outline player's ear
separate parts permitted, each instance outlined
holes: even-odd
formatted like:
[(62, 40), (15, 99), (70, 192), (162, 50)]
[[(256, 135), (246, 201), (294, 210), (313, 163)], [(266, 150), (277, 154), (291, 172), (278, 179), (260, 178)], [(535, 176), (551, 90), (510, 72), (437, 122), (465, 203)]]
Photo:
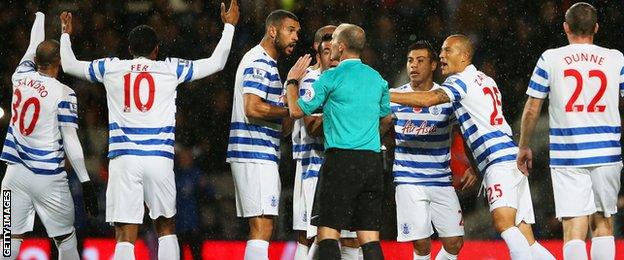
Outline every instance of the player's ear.
[(565, 32), (567, 34), (571, 33), (570, 32), (569, 24), (566, 23), (568, 22), (563, 22), (564, 33)]
[(159, 50), (159, 46), (157, 44), (154, 49), (150, 55), (153, 59), (156, 59), (158, 55)]
[(277, 33), (277, 28), (275, 26), (271, 25), (270, 27), (269, 25), (269, 31), (268, 29), (269, 35), (273, 40), (276, 37)]
[(594, 34), (596, 34), (598, 32), (599, 28), (599, 24), (597, 23), (596, 22), (594, 30)]

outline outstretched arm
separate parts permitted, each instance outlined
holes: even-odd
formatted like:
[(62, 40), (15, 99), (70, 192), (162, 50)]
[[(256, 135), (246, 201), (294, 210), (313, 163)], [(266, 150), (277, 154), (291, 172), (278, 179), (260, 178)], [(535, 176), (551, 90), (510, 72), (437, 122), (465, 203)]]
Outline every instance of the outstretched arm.
[(34, 62), (34, 59), (38, 45), (45, 39), (45, 25), (44, 27), (45, 15), (41, 12), (37, 12), (35, 15), (35, 20), (32, 27), (30, 37), (30, 42), (25, 54), (20, 61), (20, 64), (25, 61), (29, 61)]
[(231, 47), (234, 34), (234, 27), (237, 23), (239, 18), (239, 8), (236, 0), (232, 0), (227, 13), (225, 10), (225, 4), (221, 2), (221, 17), (224, 27), (222, 35), (220, 40), (212, 54), (211, 57), (193, 61), (196, 70), (191, 79), (192, 80), (200, 79), (222, 70), (224, 67), (227, 61)]
[(391, 102), (403, 105), (415, 107), (428, 107), (436, 105), (450, 102), (450, 99), (444, 90), (440, 89), (436, 89), (431, 91), (421, 92), (399, 93), (394, 92), (390, 94), (390, 98)]
[(71, 46), (70, 35), (73, 31), (72, 24), (72, 14), (68, 12), (63, 12), (60, 16), (61, 23), (62, 29), (62, 33), (60, 41), (60, 48), (61, 64), (64, 72), (76, 77), (87, 80), (90, 80), (85, 73), (90, 63), (86, 61), (78, 61), (74, 54)]

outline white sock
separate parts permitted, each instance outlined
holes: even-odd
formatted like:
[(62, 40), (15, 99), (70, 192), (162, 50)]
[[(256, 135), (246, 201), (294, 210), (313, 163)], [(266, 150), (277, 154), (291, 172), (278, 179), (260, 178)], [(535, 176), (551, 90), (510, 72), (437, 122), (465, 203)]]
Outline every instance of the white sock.
[(445, 250), (442, 246), (435, 259), (436, 260), (456, 260), (458, 256), (456, 255), (451, 254), (446, 251)]
[(23, 241), (23, 239), (21, 239), (11, 238), (11, 253), (10, 257), (6, 258), (2, 258), (5, 259), (7, 259), (14, 260), (18, 258), (19, 251), (21, 246), (21, 244)]
[(72, 232), (69, 237), (65, 238), (64, 240), (59, 243), (55, 243), (57, 247), (58, 251), (58, 259), (61, 260), (80, 260), (80, 257), (78, 253), (77, 246), (77, 241), (76, 237), (75, 232)]
[(342, 246), (341, 249), (341, 259), (344, 260), (357, 260), (359, 256), (359, 248), (355, 248), (344, 246)]
[(180, 250), (177, 237), (174, 233), (173, 235), (168, 235), (162, 236), (158, 238), (158, 260), (180, 260)]
[(306, 260), (308, 255), (309, 247), (305, 245), (298, 242), (297, 243), (297, 247), (295, 253), (294, 260)]
[(268, 241), (260, 240), (248, 240), (246, 245), (244, 257), (244, 260), (268, 260), (268, 251), (269, 243)]
[(422, 256), (415, 253), (417, 252), (413, 252), (413, 260), (430, 260), (431, 258), (431, 254), (426, 254), (428, 255)]
[(315, 240), (310, 247), (308, 251), (307, 260), (317, 260), (318, 258), (318, 245)]
[(591, 259), (596, 260), (611, 260), (615, 259), (615, 245), (613, 236), (602, 236), (600, 237), (596, 237), (592, 238), (592, 243), (590, 253)]
[(117, 242), (115, 248), (114, 256), (113, 259), (118, 260), (133, 260), (135, 259), (134, 250), (134, 246), (132, 243), (128, 242)]
[(563, 249), (563, 255), (565, 260), (587, 260), (586, 244), (584, 241), (576, 239), (577, 240), (571, 240), (564, 244)]
[(554, 260), (556, 259), (549, 251), (536, 241), (535, 242), (534, 244), (530, 246), (532, 259), (537, 260)]
[(518, 228), (514, 226), (502, 232), (501, 235), (505, 242), (508, 247), (510, 254), (512, 260), (521, 259), (531, 259), (531, 252), (530, 247), (527, 240)]

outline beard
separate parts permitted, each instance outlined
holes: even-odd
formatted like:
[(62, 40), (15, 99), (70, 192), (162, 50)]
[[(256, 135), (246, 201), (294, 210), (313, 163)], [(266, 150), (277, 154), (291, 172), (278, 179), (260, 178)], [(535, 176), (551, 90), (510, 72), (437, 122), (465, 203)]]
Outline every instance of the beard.
[(286, 50), (289, 46), (293, 45), (293, 47), (295, 43), (289, 44), (287, 44), (281, 41), (280, 38), (281, 37), (276, 37), (273, 42), (274, 45), (280, 56), (285, 57), (287, 57), (291, 55), (293, 53), (287, 53)]

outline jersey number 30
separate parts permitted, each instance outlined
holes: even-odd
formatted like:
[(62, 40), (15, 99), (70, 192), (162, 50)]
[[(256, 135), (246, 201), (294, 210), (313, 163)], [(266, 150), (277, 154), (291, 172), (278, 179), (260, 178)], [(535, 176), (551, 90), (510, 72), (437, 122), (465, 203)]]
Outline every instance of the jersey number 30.
[[(150, 110), (154, 102), (155, 89), (154, 80), (151, 74), (147, 72), (141, 72), (136, 76), (134, 80), (134, 84), (132, 84), (131, 75), (133, 74), (129, 73), (124, 75), (124, 112), (131, 112), (131, 100), (134, 101), (134, 104), (138, 110), (142, 112), (146, 112)], [(148, 97), (145, 103), (141, 100), (140, 92), (143, 80), (147, 82), (148, 92)], [(133, 87), (131, 92), (131, 84)]]
[[(19, 118), (19, 130), (22, 135), (26, 136), (30, 135), (33, 131), (37, 123), (41, 108), (40, 105), (40, 101), (35, 97), (31, 97), (26, 100), (23, 104), (21, 103), (22, 99), (22, 95), (20, 89), (15, 89), (14, 94), (14, 101), (12, 105), (12, 110), (13, 116), (11, 120), (13, 127)], [(32, 105), (33, 111), (30, 122), (26, 127), (25, 119), (27, 112)], [(20, 109), (20, 104), (21, 106), (21, 112)]]

